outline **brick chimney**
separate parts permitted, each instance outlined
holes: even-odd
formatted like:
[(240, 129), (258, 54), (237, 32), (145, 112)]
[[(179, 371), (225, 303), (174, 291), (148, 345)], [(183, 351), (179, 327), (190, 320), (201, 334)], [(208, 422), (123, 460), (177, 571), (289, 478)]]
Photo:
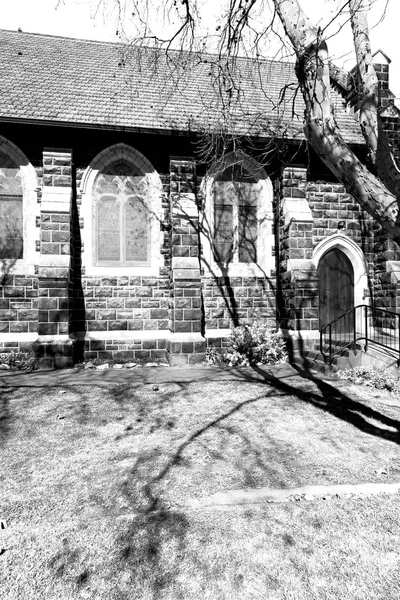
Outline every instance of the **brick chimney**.
[(378, 80), (379, 90), (379, 103), (381, 107), (385, 107), (394, 100), (394, 94), (390, 91), (389, 86), (389, 67), (391, 60), (383, 51), (379, 49), (373, 55), (374, 62), (374, 66)]

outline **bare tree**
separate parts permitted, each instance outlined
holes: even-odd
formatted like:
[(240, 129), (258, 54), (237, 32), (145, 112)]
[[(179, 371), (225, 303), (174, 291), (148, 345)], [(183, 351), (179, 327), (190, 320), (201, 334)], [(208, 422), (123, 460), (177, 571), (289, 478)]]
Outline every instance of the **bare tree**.
[[(305, 103), (304, 130), (306, 138), (317, 154), (359, 204), (380, 223), (393, 240), (400, 244), (400, 221), (399, 212), (400, 190), (400, 174), (387, 139), (379, 120), (378, 103), (378, 81), (374, 69), (369, 38), (367, 12), (373, 0), (336, 0), (337, 15), (346, 15), (351, 24), (360, 83), (358, 87), (361, 127), (369, 152), (367, 164), (362, 163), (349, 147), (336, 122), (331, 100), (330, 71), (332, 67), (329, 59), (327, 30), (314, 25), (303, 11), (298, 0), (225, 0), (212, 30), (201, 28), (202, 13), (209, 5), (203, 0), (167, 0), (163, 2), (144, 0), (96, 0), (96, 10), (107, 8), (117, 14), (118, 28), (123, 40), (124, 24), (128, 18), (134, 26), (134, 40), (168, 49), (172, 47), (200, 51), (206, 48), (206, 40), (217, 52), (217, 79), (219, 90), (240, 91), (240, 81), (235, 80), (235, 59), (242, 55), (249, 55), (249, 46), (255, 60), (265, 54), (271, 35), (279, 35), (283, 45), (295, 55), (297, 80)], [(153, 24), (161, 21), (169, 24), (168, 32), (163, 37)], [(282, 24), (285, 37), (279, 33), (278, 21)]]

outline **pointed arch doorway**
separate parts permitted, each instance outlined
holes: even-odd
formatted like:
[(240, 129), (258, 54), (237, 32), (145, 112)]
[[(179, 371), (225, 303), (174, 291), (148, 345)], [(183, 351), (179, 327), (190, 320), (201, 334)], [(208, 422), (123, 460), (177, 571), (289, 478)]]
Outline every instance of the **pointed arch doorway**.
[[(336, 248), (327, 251), (320, 260), (318, 266), (319, 290), (319, 325), (320, 329), (328, 323), (354, 307), (354, 270), (351, 262), (344, 252)], [(353, 318), (351, 314), (342, 322), (341, 331), (352, 331), (353, 325)]]

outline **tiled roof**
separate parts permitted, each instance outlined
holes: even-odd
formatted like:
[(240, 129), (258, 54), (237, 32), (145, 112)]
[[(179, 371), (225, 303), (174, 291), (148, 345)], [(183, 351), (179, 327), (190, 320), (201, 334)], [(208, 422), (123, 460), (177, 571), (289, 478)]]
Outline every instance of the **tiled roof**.
[[(268, 135), (274, 132), (286, 135), (291, 138), (302, 138), (302, 119), (304, 107), (297, 85), (292, 63), (265, 61), (258, 63), (242, 58), (238, 59), (235, 68), (235, 80), (241, 83), (237, 86), (216, 76), (217, 70), (216, 57), (208, 55), (169, 53), (168, 57), (149, 48), (127, 48), (117, 44), (0, 30), (0, 119), (12, 119), (166, 131), (197, 131), (226, 126), (240, 134)], [(342, 97), (333, 89), (332, 97), (338, 123), (348, 143), (363, 143), (359, 126), (353, 115), (346, 113)], [(220, 92), (216, 89), (220, 84), (223, 88)], [(231, 111), (223, 110), (230, 104)]]

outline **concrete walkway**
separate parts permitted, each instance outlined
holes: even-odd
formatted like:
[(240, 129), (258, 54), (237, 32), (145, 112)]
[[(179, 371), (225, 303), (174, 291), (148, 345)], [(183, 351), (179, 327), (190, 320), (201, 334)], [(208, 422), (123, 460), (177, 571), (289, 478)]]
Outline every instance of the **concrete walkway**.
[[(286, 379), (299, 376), (299, 370), (288, 364), (282, 364), (271, 367), (264, 366), (260, 367), (230, 367), (208, 366), (169, 367), (165, 366), (151, 367), (137, 367), (129, 369), (108, 369), (102, 370), (77, 368), (26, 373), (19, 371), (0, 371), (0, 388), (24, 386), (42, 387), (84, 385), (104, 385), (129, 384), (133, 385), (190, 382), (234, 380), (261, 381), (271, 379)], [(313, 373), (312, 378), (326, 379), (332, 382), (331, 378), (319, 376)]]

